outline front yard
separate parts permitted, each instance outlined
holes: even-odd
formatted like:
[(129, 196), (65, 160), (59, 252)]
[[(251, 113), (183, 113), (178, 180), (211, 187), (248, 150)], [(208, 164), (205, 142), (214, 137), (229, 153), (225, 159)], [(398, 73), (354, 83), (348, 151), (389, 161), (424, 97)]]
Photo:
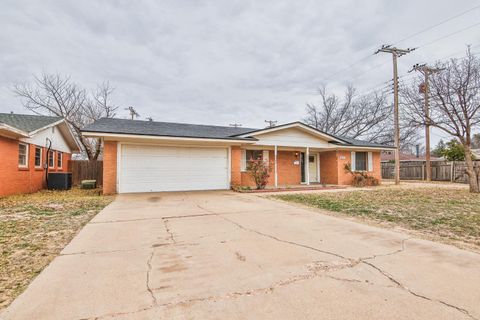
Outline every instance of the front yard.
[(358, 191), (331, 193), (303, 194), (288, 194), (271, 196), (275, 198), (327, 210), (345, 216), (350, 216), (391, 227), (400, 227), (425, 236), (432, 239), (455, 244), (461, 247), (468, 247), (480, 250), (480, 195), (470, 193), (464, 189), (436, 188), (388, 188), (365, 191)]
[(43, 191), (33, 194), (12, 196), (0, 198), (0, 243), (1, 247), (0, 266), (0, 310), (12, 302), (15, 297), (22, 292), (34, 277), (55, 257), (80, 229), (84, 225), (95, 215), (113, 200), (113, 197), (99, 196), (99, 190), (83, 190), (76, 189), (68, 191)]

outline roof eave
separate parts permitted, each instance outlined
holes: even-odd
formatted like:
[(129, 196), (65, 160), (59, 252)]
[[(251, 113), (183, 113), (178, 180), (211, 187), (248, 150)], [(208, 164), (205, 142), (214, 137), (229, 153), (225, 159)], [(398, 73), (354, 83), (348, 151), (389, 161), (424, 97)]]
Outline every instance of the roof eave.
[(28, 138), (29, 136), (30, 135), (26, 132), (22, 130), (16, 128), (12, 126), (8, 125), (4, 123), (0, 123), (0, 132), (2, 132), (2, 131), (6, 133), (5, 135), (17, 138)]
[(323, 137), (327, 137), (333, 141), (343, 143), (347, 143), (347, 142), (337, 137), (331, 135), (327, 133), (321, 131), (304, 123), (299, 121), (288, 123), (269, 128), (266, 128), (248, 132), (233, 136), (231, 137), (246, 137), (254, 135), (258, 135), (285, 129), (297, 126), (310, 131)]
[(387, 150), (396, 150), (396, 147), (388, 146), (375, 146), (355, 145), (340, 145), (336, 144), (336, 149), (349, 149), (347, 150), (353, 149), (357, 150), (361, 149), (368, 150), (376, 150), (380, 151)]
[(105, 137), (134, 138), (145, 139), (174, 140), (181, 140), (185, 141), (189, 140), (194, 141), (205, 141), (228, 142), (235, 142), (246, 143), (258, 141), (258, 139), (252, 138), (233, 138), (227, 137), (223, 138), (207, 137), (195, 137), (185, 136), (163, 135), (140, 134), (122, 133), (118, 133), (95, 131), (82, 131), (82, 135), (86, 137)]

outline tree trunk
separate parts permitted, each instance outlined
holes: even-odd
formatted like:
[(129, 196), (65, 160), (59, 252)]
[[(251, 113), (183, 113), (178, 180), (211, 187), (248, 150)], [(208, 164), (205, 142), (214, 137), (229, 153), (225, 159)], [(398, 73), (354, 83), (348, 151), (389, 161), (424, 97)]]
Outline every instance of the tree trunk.
[(478, 176), (478, 171), (474, 169), (474, 164), (472, 158), (472, 153), (469, 145), (464, 145), (465, 153), (465, 159), (467, 167), (466, 171), (469, 178), (469, 180), (470, 192), (475, 193), (480, 193), (479, 181)]
[(93, 156), (93, 159), (91, 160), (97, 160), (101, 152), (101, 148), (102, 142), (100, 138), (97, 138), (96, 141), (95, 148), (95, 152)]

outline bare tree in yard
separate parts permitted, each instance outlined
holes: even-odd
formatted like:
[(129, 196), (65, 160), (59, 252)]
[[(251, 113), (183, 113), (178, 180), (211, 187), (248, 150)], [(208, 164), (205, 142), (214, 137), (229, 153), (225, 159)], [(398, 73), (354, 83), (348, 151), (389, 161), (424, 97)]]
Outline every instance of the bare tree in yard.
[(423, 105), (423, 101), (419, 95), (418, 87), (422, 84), (421, 79), (417, 79), (412, 85), (402, 88), (402, 94), (411, 122), (418, 125), (424, 125), (428, 122), (432, 126), (437, 128), (457, 138), (463, 146), (465, 153), (465, 159), (467, 167), (466, 172), (469, 178), (470, 192), (480, 192), (478, 168), (474, 168), (472, 153), (473, 130), (480, 126), (480, 60), (471, 53), (469, 48), (465, 57), (460, 59), (452, 59), (446, 63), (437, 62), (436, 67), (444, 69), (440, 72), (432, 75), (429, 86), (430, 98), (430, 114), (426, 117)]
[[(356, 95), (356, 91), (352, 86), (346, 88), (344, 98), (328, 92), (324, 86), (319, 89), (321, 100), (321, 104), (307, 104), (307, 115), (304, 120), (308, 124), (330, 134), (343, 136), (350, 138), (366, 140), (372, 142), (393, 145), (394, 141), (393, 116), (393, 108), (387, 98), (386, 93), (373, 93), (369, 95), (361, 96)], [(411, 126), (403, 119), (401, 119), (401, 144), (402, 148), (409, 148), (415, 144), (418, 137), (417, 128)]]
[(24, 107), (38, 114), (58, 116), (64, 118), (73, 130), (76, 137), (89, 160), (96, 160), (101, 152), (101, 143), (100, 139), (93, 139), (83, 137), (80, 130), (85, 126), (103, 117), (114, 117), (117, 107), (111, 106), (110, 99), (113, 89), (107, 81), (98, 86), (95, 92), (89, 92), (72, 81), (69, 77), (65, 77), (58, 74), (44, 74), (39, 77), (34, 77), (33, 83), (16, 85), (14, 89), (15, 93), (23, 99)]

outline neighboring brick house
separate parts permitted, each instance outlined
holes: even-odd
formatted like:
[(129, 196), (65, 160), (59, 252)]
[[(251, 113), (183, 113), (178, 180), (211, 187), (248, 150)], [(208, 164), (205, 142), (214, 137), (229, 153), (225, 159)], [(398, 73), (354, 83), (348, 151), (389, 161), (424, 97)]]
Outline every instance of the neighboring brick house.
[(104, 193), (117, 193), (228, 189), (232, 186), (253, 186), (253, 182), (246, 171), (248, 159), (260, 159), (269, 163), (271, 173), (268, 185), (272, 187), (317, 183), (339, 185), (351, 184), (352, 177), (345, 169), (345, 164), (351, 164), (354, 171), (365, 171), (381, 180), (380, 155), (381, 150), (396, 150), (392, 147), (327, 134), (300, 122), (296, 122), (263, 129), (258, 129), (159, 122), (103, 118), (88, 126), (82, 130), (84, 136), (102, 138), (104, 145), (103, 183)]
[[(7, 113), (0, 113), (0, 196), (21, 193), (29, 193), (37, 191), (45, 187), (46, 172), (60, 172), (67, 171), (67, 166), (73, 152), (79, 152), (79, 147), (67, 124), (62, 118), (56, 117)], [(47, 158), (47, 149), (49, 154)]]

